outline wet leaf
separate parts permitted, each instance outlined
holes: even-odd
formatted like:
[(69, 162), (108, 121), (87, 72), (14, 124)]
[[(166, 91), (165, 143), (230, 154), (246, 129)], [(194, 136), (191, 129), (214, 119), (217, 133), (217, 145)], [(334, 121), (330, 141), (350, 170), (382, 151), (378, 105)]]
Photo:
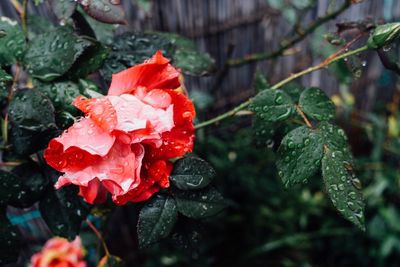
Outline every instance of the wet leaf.
[(187, 217), (197, 219), (212, 216), (220, 212), (226, 205), (224, 200), (222, 196), (216, 189), (211, 187), (199, 190), (185, 191), (178, 190), (174, 191), (174, 196), (178, 207), (178, 211)]
[(0, 196), (1, 194), (0, 202), (0, 206), (4, 206), (9, 204), (10, 202), (14, 202), (16, 201), (23, 196), (27, 192), (22, 192), (22, 185), (18, 177), (12, 173), (6, 171), (0, 170)]
[(38, 35), (37, 38), (31, 41), (24, 58), (24, 63), (27, 68), (29, 73), (34, 77), (46, 81), (51, 81), (67, 72), (73, 64), (86, 48), (93, 44), (90, 42), (73, 34), (71, 29), (67, 27), (60, 27), (55, 30)]
[(139, 243), (140, 247), (146, 247), (152, 244), (169, 235), (172, 229), (175, 224), (177, 217), (177, 209), (175, 200), (172, 197), (163, 195), (157, 195), (146, 203), (140, 212), (139, 217), (138, 225), (137, 227)]
[(50, 3), (52, 10), (56, 16), (59, 20), (65, 20), (71, 17), (75, 10), (77, 5), (77, 2), (74, 0), (50, 0)]
[(255, 116), (264, 121), (271, 122), (281, 121), (285, 120), (292, 114), (294, 107), (292, 100), (286, 93), (281, 90), (264, 90), (256, 95), (253, 99), (249, 107), (249, 109), (255, 113)]
[(0, 69), (0, 82), (8, 81), (12, 80), (12, 76), (10, 75), (2, 69)]
[(300, 96), (299, 103), (300, 109), (308, 116), (312, 118), (317, 120), (322, 121), (330, 120), (334, 118), (336, 113), (335, 106), (328, 96), (319, 88), (311, 87), (302, 92)]
[(55, 123), (54, 108), (49, 99), (36, 90), (21, 90), (16, 93), (9, 106), (8, 112), (11, 125), (10, 134), (10, 140), (13, 147), (12, 148), (17, 154), (28, 155), (36, 152), (41, 149), (45, 148), (48, 142), (57, 131), (57, 127)]
[(254, 137), (255, 144), (259, 147), (269, 147), (273, 146), (274, 142), (273, 137), (276, 131), (276, 129), (280, 126), (273, 122), (268, 122), (255, 117), (253, 120), (252, 128)]
[(84, 51), (84, 52), (77, 60), (73, 65), (70, 70), (68, 74), (71, 79), (84, 78), (88, 75), (98, 70), (103, 64), (108, 55), (108, 51), (107, 47), (96, 41), (92, 40), (88, 40), (93, 44)]
[(17, 166), (11, 172), (18, 177), (18, 180), (21, 186), (19, 191), (14, 198), (9, 204), (14, 207), (25, 208), (32, 206), (33, 204), (41, 199), (49, 182), (43, 175), (40, 168), (36, 163), (32, 162), (28, 162)]
[(311, 129), (306, 126), (302, 126), (295, 129), (290, 132), (284, 137), (278, 150), (278, 155), (277, 164), (278, 172), (285, 186), (288, 187), (298, 183), (306, 182), (311, 177), (320, 169), (321, 160), (323, 151), (323, 145), (321, 137), (318, 132)]
[(24, 53), (25, 48), (26, 44), (24, 35), (21, 28), (18, 24), (18, 22), (9, 18), (5, 17), (0, 17), (0, 31), (4, 32), (6, 35), (0, 38), (0, 66), (9, 65), (14, 64), (17, 59), (21, 59)]
[(133, 33), (127, 32), (114, 38), (109, 57), (106, 60), (101, 70), (101, 72), (107, 82), (111, 82), (111, 75), (137, 64), (140, 63), (149, 58), (157, 52), (157, 50), (161, 50), (164, 56), (168, 58), (172, 57), (174, 50), (174, 46), (170, 41), (156, 34), (146, 33)]
[(78, 187), (69, 186), (56, 190), (51, 187), (39, 204), (39, 208), (42, 216), (48, 226), (54, 235), (65, 237), (71, 239), (73, 239), (79, 232), (82, 222), (88, 214), (88, 207), (78, 195)]
[(181, 69), (185, 74), (194, 75), (198, 76), (207, 74), (213, 72), (215, 67), (214, 65), (214, 61), (208, 53), (202, 52), (198, 49), (196, 45), (193, 41), (189, 39), (173, 33), (163, 33), (159, 32), (153, 34), (158, 34), (163, 37), (170, 41), (175, 47), (175, 51), (172, 56), (173, 60), (174, 66)]
[(257, 93), (270, 88), (270, 84), (269, 86), (268, 82), (262, 73), (258, 71), (257, 70), (254, 79), (254, 83), (253, 85)]
[(319, 131), (322, 137), (323, 141), (324, 144), (332, 151), (341, 151), (343, 154), (343, 156), (351, 165), (353, 161), (353, 157), (348, 143), (348, 139), (343, 129), (339, 128), (339, 127), (334, 125), (327, 122), (321, 122), (318, 126), (317, 130)]
[(325, 185), (328, 193), (334, 206), (345, 218), (353, 223), (362, 230), (365, 231), (364, 207), (365, 207), (364, 201), (360, 189), (360, 183), (350, 168), (349, 170), (345, 157), (341, 151), (335, 151), (325, 147), (324, 155), (322, 162), (322, 172)]
[(21, 242), (20, 239), (20, 234), (18, 229), (10, 223), (6, 215), (6, 211), (5, 207), (0, 207), (0, 265), (3, 266), (10, 263), (15, 263), (17, 260), (19, 255)]
[(125, 15), (124, 11), (121, 5), (121, 1), (117, 0), (77, 0), (82, 6), (85, 12), (90, 16), (97, 20), (105, 23), (116, 24), (126, 24)]
[(214, 170), (210, 164), (204, 160), (197, 157), (187, 156), (175, 162), (173, 171), (170, 177), (171, 182), (178, 188), (184, 190), (189, 190), (200, 189), (205, 187), (209, 184), (216, 174)]

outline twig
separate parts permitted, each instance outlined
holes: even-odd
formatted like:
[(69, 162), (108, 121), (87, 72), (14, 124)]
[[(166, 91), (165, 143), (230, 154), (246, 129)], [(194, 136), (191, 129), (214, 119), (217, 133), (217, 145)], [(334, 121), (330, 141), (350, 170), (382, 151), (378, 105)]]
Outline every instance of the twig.
[(87, 224), (95, 234), (98, 238), (102, 244), (105, 254), (107, 257), (111, 254), (110, 253), (108, 249), (104, 239), (101, 234), (95, 226), (89, 221), (91, 220), (86, 219), (86, 222)]
[(24, 0), (23, 3), (22, 9), (22, 13), (20, 13), (21, 19), (22, 28), (25, 38), (28, 39), (28, 33), (27, 16), (28, 0)]
[(296, 112), (301, 116), (307, 126), (312, 129), (313, 127), (312, 125), (304, 113), (300, 108), (298, 105), (295, 105)]
[(270, 53), (257, 53), (248, 55), (243, 58), (235, 59), (230, 60), (227, 62), (229, 66), (234, 67), (238, 67), (250, 63), (257, 61), (267, 60), (282, 55), (284, 52), (286, 50), (297, 43), (301, 41), (309, 34), (315, 31), (318, 27), (322, 25), (328, 21), (335, 18), (344, 11), (352, 4), (352, 0), (346, 0), (336, 11), (329, 13), (325, 16), (319, 18), (312, 23), (304, 30), (299, 29), (296, 31), (298, 35), (290, 39), (285, 42), (276, 50)]
[[(358, 54), (369, 49), (366, 44), (361, 47), (354, 50), (348, 51), (339, 55), (336, 51), (335, 57), (330, 56), (319, 64), (315, 66), (306, 69), (297, 73), (291, 75), (285, 79), (277, 83), (269, 89), (278, 89), (292, 81), (300, 77), (317, 70), (322, 69), (333, 63), (337, 61), (348, 57), (354, 55)], [(235, 115), (239, 111), (247, 107), (251, 103), (252, 97), (246, 101), (240, 104), (240, 105), (229, 111), (216, 117), (196, 125), (194, 129), (198, 129), (215, 123), (224, 119)], [(342, 47), (339, 51), (343, 51)], [(350, 41), (352, 44), (354, 40)], [(348, 47), (346, 43), (345, 47)], [(356, 39), (360, 37), (357, 36)]]

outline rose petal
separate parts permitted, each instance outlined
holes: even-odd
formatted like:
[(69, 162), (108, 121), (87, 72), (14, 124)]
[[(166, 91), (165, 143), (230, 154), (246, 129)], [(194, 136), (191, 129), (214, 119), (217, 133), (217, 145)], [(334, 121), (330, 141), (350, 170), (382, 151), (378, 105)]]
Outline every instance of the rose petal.
[(152, 58), (142, 64), (137, 65), (116, 74), (112, 75), (112, 81), (109, 90), (108, 95), (119, 95), (134, 92), (137, 87), (142, 86), (148, 89), (174, 89), (180, 86), (179, 76), (180, 72), (172, 66), (167, 58), (163, 57), (162, 53), (159, 50)]
[(73, 184), (85, 187), (90, 187), (90, 184), (93, 179), (98, 179), (107, 190), (113, 195), (125, 194), (126, 192), (135, 187), (140, 183), (140, 173), (144, 151), (143, 146), (139, 144), (133, 145), (133, 146), (116, 141), (109, 153), (96, 163), (82, 170), (71, 172), (66, 172), (65, 175), (60, 177), (57, 186), (62, 186), (68, 184)]
[(80, 186), (80, 190), (79, 195), (85, 198), (86, 201), (91, 204), (100, 204), (105, 202), (107, 198), (107, 191), (97, 178), (96, 178), (90, 181), (89, 182), (87, 187), (84, 186)]
[(48, 147), (44, 152), (44, 157), (49, 165), (59, 171), (63, 172), (67, 171), (80, 170), (97, 161), (103, 156), (107, 154), (113, 145), (115, 138), (104, 131), (99, 127), (89, 118), (83, 118), (81, 121), (77, 122), (60, 136), (51, 140)]
[(89, 115), (92, 120), (100, 127), (106, 132), (110, 132), (116, 128), (117, 122), (116, 112), (113, 106), (107, 97), (88, 99), (82, 96), (77, 96), (73, 102), (75, 106), (87, 115)]

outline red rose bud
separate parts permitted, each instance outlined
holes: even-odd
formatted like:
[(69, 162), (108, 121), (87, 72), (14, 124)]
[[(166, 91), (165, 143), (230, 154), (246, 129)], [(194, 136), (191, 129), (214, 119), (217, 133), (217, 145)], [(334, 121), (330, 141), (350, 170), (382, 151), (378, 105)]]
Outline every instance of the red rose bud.
[(377, 26), (372, 33), (369, 38), (367, 42), (367, 44), (368, 48), (372, 49), (376, 49), (382, 47), (391, 43), (400, 36), (400, 23), (396, 22), (394, 23), (389, 23)]
[(86, 267), (86, 264), (83, 260), (83, 251), (80, 238), (78, 236), (74, 241), (70, 242), (63, 238), (56, 237), (47, 241), (42, 250), (32, 256), (31, 261), (29, 267), (56, 267), (60, 266), (79, 267)]
[(120, 205), (129, 201), (136, 202), (146, 200), (161, 188), (169, 187), (169, 176), (172, 169), (170, 159), (182, 156), (193, 149), (194, 135), (193, 120), (195, 116), (194, 106), (183, 91), (179, 89), (183, 86), (180, 81), (180, 72), (172, 66), (164, 56), (158, 51), (153, 57), (142, 64), (137, 65), (112, 76), (112, 82), (107, 96), (90, 99), (78, 96), (72, 103), (86, 115), (68, 129), (60, 136), (51, 140), (44, 153), (44, 157), (49, 165), (65, 174), (58, 179), (55, 188), (73, 184), (80, 187), (80, 194), (88, 203), (101, 203), (105, 201), (109, 192), (114, 202)]

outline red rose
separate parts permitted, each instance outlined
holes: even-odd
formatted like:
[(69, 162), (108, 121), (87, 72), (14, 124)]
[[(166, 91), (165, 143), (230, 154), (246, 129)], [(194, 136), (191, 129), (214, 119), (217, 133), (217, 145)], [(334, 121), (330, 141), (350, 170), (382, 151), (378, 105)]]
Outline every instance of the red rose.
[(80, 238), (78, 236), (74, 241), (70, 242), (63, 238), (56, 237), (47, 241), (45, 245), (41, 251), (37, 253), (32, 256), (31, 261), (30, 267), (61, 267), (65, 266), (72, 267), (86, 267), (86, 264), (83, 260), (83, 251)]
[(100, 203), (105, 201), (107, 192), (111, 193), (113, 201), (118, 204), (124, 204), (129, 201), (136, 202), (146, 200), (161, 188), (169, 187), (168, 177), (172, 169), (171, 158), (180, 157), (193, 150), (194, 133), (193, 120), (195, 113), (193, 104), (182, 91), (179, 71), (169, 64), (169, 60), (162, 56), (161, 52), (157, 52), (153, 57), (145, 62), (113, 75), (108, 95), (100, 98), (90, 99), (78, 97), (74, 100), (73, 104), (85, 113), (85, 117), (81, 119), (68, 129), (59, 137), (52, 139), (44, 153), (44, 157), (49, 165), (63, 173), (54, 187), (58, 188), (71, 184), (80, 186), (80, 194), (88, 203)]

